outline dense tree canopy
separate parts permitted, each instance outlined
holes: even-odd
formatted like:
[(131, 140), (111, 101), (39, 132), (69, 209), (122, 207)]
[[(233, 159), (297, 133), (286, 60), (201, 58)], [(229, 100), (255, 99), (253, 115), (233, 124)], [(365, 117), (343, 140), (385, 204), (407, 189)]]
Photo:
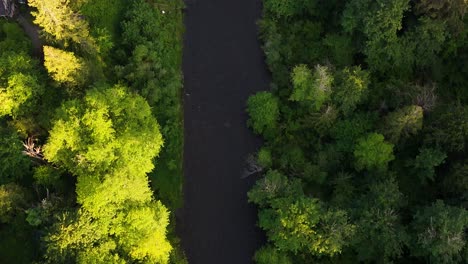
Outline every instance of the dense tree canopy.
[[(154, 179), (154, 167), (160, 168), (168, 174), (166, 181), (180, 178), (182, 137), (180, 97), (181, 80), (180, 69), (181, 35), (175, 33), (175, 27), (181, 32), (181, 1), (163, 1), (160, 6), (171, 7), (171, 15), (161, 13), (158, 6), (146, 1), (69, 0), (61, 1), (56, 0), (38, 1), (32, 0), (27, 2), (31, 8), (20, 8), (21, 16), (19, 23), (0, 20), (0, 184), (0, 263), (170, 263), (174, 258), (184, 261), (184, 256), (177, 250), (176, 237), (170, 229), (174, 229), (171, 212), (177, 205), (174, 200), (181, 200), (180, 193), (171, 191), (181, 189), (181, 180), (160, 186)], [(42, 29), (40, 42), (33, 38), (35, 51), (43, 44), (43, 54), (32, 54), (32, 45), (19, 24), (27, 31), (35, 29), (29, 25), (29, 9), (36, 24)], [(170, 148), (163, 160), (156, 161), (164, 145), (163, 133)], [(134, 39), (131, 32), (146, 32)], [(153, 189), (158, 189), (158, 200), (154, 196)], [(168, 200), (171, 211), (166, 207)]]
[(56, 39), (60, 41), (72, 41), (79, 43), (88, 39), (89, 35), (88, 22), (72, 9), (72, 4), (76, 1), (68, 0), (63, 1), (53, 0), (32, 0), (27, 3), (38, 10), (32, 13), (35, 18), (35, 23), (42, 27), (44, 31), (51, 35)]
[(146, 173), (153, 169), (152, 159), (160, 152), (163, 142), (156, 119), (151, 114), (151, 109), (142, 97), (127, 92), (125, 87), (117, 86), (107, 89), (101, 89), (97, 88), (89, 90), (83, 101), (74, 100), (64, 103), (63, 107), (58, 110), (48, 142), (44, 148), (45, 157), (50, 161), (63, 166), (77, 175), (83, 175), (90, 174), (98, 176), (108, 173), (116, 172), (125, 169), (129, 174)]
[(264, 174), (249, 192), (248, 199), (259, 207), (259, 226), (267, 233), (268, 243), (257, 252), (255, 259), (258, 263), (463, 263), (468, 260), (466, 241), (468, 195), (466, 156), (468, 101), (466, 64), (468, 60), (466, 41), (466, 13), (468, 4), (466, 0), (443, 1), (421, 0), (357, 0), (335, 1), (300, 0), (288, 1), (264, 0), (263, 19), (259, 23), (267, 63), (272, 75), (272, 91), (258, 93), (249, 98), (246, 110), (250, 116), (248, 125), (266, 141), (257, 154), (258, 162), (264, 169)]

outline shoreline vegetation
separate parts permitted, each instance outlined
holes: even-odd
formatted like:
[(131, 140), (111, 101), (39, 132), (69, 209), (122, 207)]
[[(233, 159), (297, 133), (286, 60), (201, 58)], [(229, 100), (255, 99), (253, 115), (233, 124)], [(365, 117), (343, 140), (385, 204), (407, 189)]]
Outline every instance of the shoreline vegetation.
[(52, 0), (30, 0), (29, 4), (33, 22), (41, 28), (40, 34), (44, 45), (44, 63), (30, 56), (34, 46), (17, 23), (0, 19), (0, 142), (0, 237), (0, 263), (187, 263), (175, 233), (175, 212), (182, 204), (182, 161), (183, 141), (181, 56), (182, 52), (182, 1), (72, 0), (63, 2)]
[(390, 1), (352, 0), (340, 1), (298, 0), (292, 1), (264, 0), (263, 17), (259, 22), (266, 61), (273, 77), (271, 92), (261, 92), (248, 98), (249, 126), (266, 141), (257, 154), (257, 164), (265, 174), (248, 193), (249, 201), (258, 206), (258, 226), (267, 233), (268, 243), (256, 252), (255, 261), (259, 264), (318, 263), (466, 263), (468, 256), (467, 232), (468, 222), (467, 146), (468, 140), (468, 97), (467, 0), (398, 0)]

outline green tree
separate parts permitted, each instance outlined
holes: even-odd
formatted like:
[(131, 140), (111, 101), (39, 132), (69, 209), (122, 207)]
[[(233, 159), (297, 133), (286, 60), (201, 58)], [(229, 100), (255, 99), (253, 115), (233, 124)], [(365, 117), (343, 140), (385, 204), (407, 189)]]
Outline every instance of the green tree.
[(264, 246), (255, 253), (254, 259), (257, 264), (293, 264), (293, 262), (286, 252), (279, 251), (275, 248), (271, 246)]
[(468, 3), (464, 0), (421, 0), (416, 2), (415, 7), (415, 13), (419, 15), (423, 14), (433, 19), (441, 20), (443, 23), (448, 25), (451, 32), (455, 35), (460, 34), (464, 29), (464, 16), (467, 11), (467, 7)]
[(67, 41), (71, 40), (81, 44), (84, 42), (89, 41), (89, 34), (88, 23), (76, 13), (72, 9), (70, 4), (74, 1), (67, 0), (63, 1), (55, 0), (31, 0), (27, 3), (32, 7), (36, 8), (37, 11), (31, 12), (35, 18), (34, 22), (38, 25), (42, 27), (44, 31), (61, 41)]
[(99, 176), (107, 173), (124, 169), (130, 174), (137, 175), (151, 171), (154, 167), (152, 160), (160, 151), (163, 141), (156, 119), (152, 116), (151, 109), (148, 104), (142, 97), (127, 92), (125, 88), (120, 86), (107, 89), (92, 89), (88, 91), (83, 101), (74, 100), (66, 102), (58, 111), (47, 143), (44, 147), (44, 155), (50, 162), (60, 165), (77, 175), (94, 175)]
[(446, 42), (448, 37), (447, 30), (445, 23), (444, 23), (424, 16), (418, 19), (418, 25), (406, 32), (402, 39), (405, 49), (410, 50), (414, 53), (414, 64), (418, 67), (424, 69), (433, 67), (435, 64), (440, 63), (440, 53), (447, 48)]
[(371, 133), (366, 136), (358, 140), (357, 144), (354, 151), (355, 162), (355, 166), (358, 171), (365, 169), (377, 169), (379, 170), (386, 169), (388, 162), (392, 161), (395, 157), (393, 154), (393, 144), (388, 143), (384, 141), (384, 136), (380, 134), (376, 133)]
[(419, 150), (420, 152), (416, 157), (411, 163), (413, 165), (417, 175), (422, 183), (426, 183), (428, 179), (433, 182), (436, 175), (435, 168), (436, 167), (444, 163), (447, 155), (439, 150), (430, 148), (423, 148)]
[(287, 177), (283, 175), (279, 172), (275, 170), (268, 170), (262, 179), (258, 180), (252, 189), (248, 193), (249, 202), (252, 202), (260, 206), (267, 206), (272, 199), (283, 196), (286, 189), (289, 183)]
[(360, 260), (381, 263), (389, 262), (393, 259), (400, 257), (403, 253), (404, 246), (408, 243), (408, 236), (398, 213), (399, 210), (404, 204), (403, 196), (399, 190), (397, 183), (391, 176), (384, 180), (378, 180), (370, 185), (369, 191), (362, 196), (354, 210), (357, 217), (356, 225), (357, 229), (356, 234), (353, 238), (353, 247), (356, 251)]
[(452, 165), (449, 174), (444, 177), (443, 182), (443, 188), (446, 194), (453, 196), (453, 195), (466, 204), (468, 201), (468, 163), (466, 160), (464, 161), (452, 163)]
[(391, 72), (400, 75), (407, 76), (411, 69), (411, 64), (406, 60), (413, 59), (412, 55), (408, 56), (399, 39), (398, 34), (402, 27), (404, 12), (409, 9), (409, 0), (396, 0), (394, 1), (380, 0), (375, 1), (371, 0), (352, 0), (347, 2), (346, 7), (343, 13), (343, 20), (342, 24), (345, 32), (352, 33), (358, 32), (364, 36), (365, 41), (363, 50), (367, 57), (367, 62), (371, 69), (380, 73)]
[(247, 111), (250, 117), (248, 121), (248, 125), (253, 128), (254, 132), (263, 135), (268, 138), (272, 136), (277, 131), (274, 131), (278, 128), (279, 114), (279, 102), (277, 98), (272, 94), (268, 92), (260, 92), (250, 97), (249, 98), (247, 104)]
[(412, 255), (424, 257), (432, 263), (456, 263), (462, 260), (463, 256), (461, 254), (463, 249), (466, 244), (466, 236), (465, 232), (468, 225), (468, 212), (462, 208), (445, 205), (443, 201), (439, 200), (432, 205), (424, 207), (416, 213), (412, 225), (414, 232), (412, 247)]
[(27, 206), (26, 201), (25, 190), (21, 187), (13, 183), (8, 183), (10, 184), (0, 185), (0, 223), (9, 223), (15, 216), (18, 212), (20, 213)]
[(468, 137), (468, 108), (460, 105), (451, 105), (453, 106), (439, 107), (429, 120), (428, 124), (425, 127), (425, 136), (424, 140), (426, 145), (435, 145), (440, 149), (449, 152), (460, 152), (464, 150), (466, 145), (466, 141)]
[(272, 159), (272, 155), (270, 150), (266, 148), (261, 148), (258, 152), (257, 156), (257, 160), (260, 166), (261, 166), (264, 168), (269, 168), (271, 167), (273, 162)]
[(15, 182), (30, 173), (31, 161), (21, 152), (24, 150), (22, 142), (16, 133), (13, 132), (6, 129), (0, 129), (0, 184)]
[(271, 208), (261, 210), (259, 213), (259, 226), (266, 231), (268, 238), (278, 249), (295, 253), (301, 252), (307, 248), (312, 246), (312, 241), (317, 231), (316, 229), (320, 220), (321, 206), (318, 199), (303, 197), (297, 199), (293, 199), (289, 197), (278, 198), (271, 201)]
[(24, 32), (19, 25), (20, 24), (10, 22), (8, 23), (2, 23), (0, 31), (0, 55), (3, 52), (29, 52), (31, 48), (31, 41), (26, 37)]
[(354, 226), (349, 223), (347, 214), (343, 211), (339, 210), (326, 210), (318, 199), (311, 198), (304, 196), (292, 197), (294, 196), (284, 196), (270, 201), (270, 208), (263, 209), (259, 213), (259, 226), (267, 232), (268, 238), (280, 251), (288, 251), (295, 254), (300, 253), (305, 253), (315, 255), (327, 255), (332, 256), (341, 252), (342, 248), (346, 245), (348, 240), (352, 235), (354, 231)]
[(358, 140), (371, 131), (374, 127), (374, 123), (377, 119), (377, 116), (372, 113), (358, 113), (345, 119), (338, 121), (333, 127), (331, 131), (331, 135), (336, 141), (336, 145), (338, 150), (346, 152), (352, 153)]
[(56, 186), (61, 176), (59, 170), (48, 165), (43, 165), (34, 168), (34, 172), (33, 177), (34, 179), (36, 184), (47, 187), (54, 186)]
[(353, 67), (347, 67), (338, 73), (336, 75), (336, 81), (332, 97), (336, 104), (339, 105), (339, 109), (346, 115), (350, 114), (355, 110), (357, 106), (364, 98), (366, 94), (369, 83), (369, 73), (365, 71), (360, 69), (360, 67), (357, 66)]
[(41, 83), (42, 81), (38, 72), (38, 66), (37, 61), (33, 60), (30, 56), (22, 52), (17, 52), (0, 51), (0, 74), (0, 116), (9, 115), (15, 118), (22, 115), (36, 111), (34, 108), (39, 100), (44, 91), (44, 87)]
[(396, 111), (391, 113), (385, 117), (381, 131), (389, 141), (393, 143), (397, 143), (400, 138), (405, 138), (411, 135), (415, 135), (422, 129), (423, 125), (423, 109), (419, 106), (413, 105), (411, 106), (404, 107)]
[(330, 70), (326, 66), (316, 65), (313, 72), (305, 65), (297, 65), (293, 70), (291, 75), (292, 83), (294, 88), (289, 100), (301, 102), (307, 101), (312, 103), (314, 110), (318, 111), (327, 100), (328, 102), (331, 92), (331, 86), (333, 81), (333, 77), (330, 73)]
[(24, 113), (28, 111), (31, 111), (37, 100), (37, 95), (43, 92), (43, 86), (39, 84), (37, 79), (33, 76), (20, 73), (16, 73), (9, 76), (7, 83), (5, 87), (0, 87), (0, 116), (9, 115), (15, 117)]
[(61, 84), (67, 84), (72, 86), (76, 86), (82, 84), (86, 78), (85, 65), (83, 60), (75, 56), (73, 52), (69, 52), (65, 51), (49, 46), (44, 46), (44, 65), (47, 70), (52, 78), (56, 81)]
[(338, 66), (343, 67), (350, 65), (352, 65), (353, 61), (353, 56), (356, 51), (352, 43), (353, 39), (349, 36), (345, 34), (328, 33), (323, 40), (323, 44), (328, 48), (329, 58), (330, 56), (334, 64), (334, 65)]
[(309, 11), (309, 12), (316, 8), (316, 1), (310, 0), (285, 1), (274, 0), (268, 0), (264, 2), (265, 10), (272, 13), (278, 17), (289, 17), (297, 15), (300, 15)]
[(142, 263), (168, 263), (169, 254), (171, 247), (166, 238), (166, 228), (169, 222), (169, 215), (167, 209), (159, 202), (148, 201), (147, 203), (135, 204), (126, 204), (109, 215), (95, 216), (85, 210), (81, 210), (76, 214), (66, 214), (52, 227), (53, 231), (46, 236), (45, 240), (48, 246), (46, 256), (48, 263), (69, 263), (72, 259), (81, 264), (90, 263), (131, 263), (135, 262)]
[(319, 252), (320, 254), (324, 254), (333, 256), (341, 253), (343, 249), (349, 246), (351, 239), (355, 233), (356, 226), (350, 222), (347, 212), (343, 210), (332, 209), (328, 209), (321, 217), (321, 221), (319, 227), (318, 237), (314, 247), (314, 250)]

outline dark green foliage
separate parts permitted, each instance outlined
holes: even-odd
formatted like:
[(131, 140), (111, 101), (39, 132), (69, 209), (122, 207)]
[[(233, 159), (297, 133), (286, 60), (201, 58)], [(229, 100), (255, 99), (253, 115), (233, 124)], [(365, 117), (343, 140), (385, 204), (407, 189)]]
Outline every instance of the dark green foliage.
[(463, 161), (454, 163), (448, 175), (444, 179), (443, 184), (443, 188), (447, 196), (453, 197), (467, 207), (468, 203), (468, 164), (466, 160)]
[(291, 264), (293, 263), (289, 256), (285, 252), (279, 251), (276, 249), (270, 246), (266, 246), (258, 250), (255, 254), (254, 260), (259, 264)]
[(265, 148), (263, 148), (259, 150), (257, 159), (260, 166), (261, 166), (264, 168), (268, 168), (272, 166), (272, 156), (271, 151)]
[(423, 111), (422, 107), (418, 106), (407, 106), (389, 114), (384, 118), (382, 127), (381, 131), (390, 142), (397, 143), (402, 138), (406, 138), (412, 135), (416, 135), (422, 128), (423, 124)]
[(4, 23), (0, 23), (0, 79), (0, 117), (7, 115), (15, 118), (36, 112), (36, 107), (40, 97), (44, 92), (44, 86), (42, 83), (43, 79), (38, 68), (38, 62), (29, 55), (30, 49), (30, 41), (24, 35), (16, 24)]
[(466, 236), (465, 232), (468, 225), (468, 212), (464, 209), (451, 206), (445, 205), (443, 201), (438, 200), (431, 206), (424, 207), (416, 213), (412, 226), (415, 232), (415, 236), (412, 245), (414, 255), (424, 257), (432, 263), (455, 263), (462, 261), (460, 253), (466, 245)]
[(282, 198), (276, 198), (270, 201), (270, 208), (259, 211), (259, 225), (262, 229), (266, 230), (269, 240), (281, 251), (291, 252), (295, 254), (299, 252), (306, 252), (313, 255), (333, 255), (339, 253), (347, 243), (346, 241), (354, 234), (354, 227), (349, 223), (347, 214), (343, 211), (325, 210), (320, 202), (316, 199), (300, 196), (297, 198), (290, 196)]
[(379, 262), (387, 262), (392, 259), (398, 258), (402, 255), (404, 246), (408, 243), (406, 230), (402, 223), (398, 212), (403, 205), (403, 197), (399, 190), (396, 181), (391, 178), (384, 180), (379, 180), (371, 185), (368, 190), (359, 200), (359, 206), (354, 212), (357, 216), (357, 234), (353, 239), (355, 244), (354, 247), (360, 260), (375, 260)]
[(259, 92), (254, 96), (250, 97), (247, 103), (247, 111), (250, 116), (248, 123), (256, 133), (261, 134), (268, 138), (272, 137), (276, 131), (278, 127), (279, 111), (278, 99), (272, 94), (267, 92)]
[(31, 48), (31, 43), (29, 39), (25, 35), (18, 24), (11, 23), (2, 21), (0, 21), (1, 30), (0, 33), (0, 51), (5, 52), (19, 52), (17, 51), (29, 52)]
[[(272, 92), (262, 92), (263, 102), (257, 94), (248, 101), (256, 101), (256, 112), (249, 103), (250, 126), (265, 138), (265, 143), (259, 152), (258, 161), (268, 170), (248, 194), (249, 201), (259, 205), (259, 226), (266, 231), (269, 243), (257, 252), (256, 263), (465, 263), (468, 259), (465, 209), (468, 205), (468, 168), (466, 161), (468, 132), (467, 53), (466, 15), (468, 4), (465, 0), (350, 0), (342, 1), (296, 0), (288, 1), (264, 0), (263, 18), (259, 23), (267, 65), (272, 73)], [(439, 198), (451, 206), (429, 205)], [(275, 112), (264, 110), (272, 105), (273, 100)]]
[(365, 134), (373, 129), (373, 123), (375, 122), (375, 118), (373, 115), (365, 114), (359, 113), (361, 114), (355, 114), (353, 117), (336, 122), (332, 130), (332, 137), (336, 140), (336, 144), (339, 150), (347, 152), (353, 152), (354, 146), (359, 138), (363, 137)]
[(25, 190), (19, 186), (13, 183), (8, 183), (10, 184), (0, 185), (0, 223), (4, 224), (10, 222), (17, 214), (21, 214), (26, 206), (26, 201)]
[[(281, 175), (278, 171), (270, 170), (265, 174), (263, 179), (257, 181), (256, 185), (249, 191), (248, 195), (249, 201), (262, 206), (266, 205), (274, 198), (280, 196), (284, 196), (287, 191), (290, 187), (287, 178), (283, 175)], [(300, 187), (298, 190), (300, 191)]]
[(460, 152), (464, 151), (467, 138), (468, 138), (468, 109), (463, 106), (456, 106), (449, 106), (445, 109), (439, 109), (432, 117), (426, 129), (425, 140), (427, 144), (435, 145), (448, 152)]
[[(258, 181), (254, 188), (248, 193), (249, 201), (257, 204), (262, 208), (259, 214), (259, 226), (267, 232), (269, 238), (280, 251), (274, 253), (273, 258), (280, 262), (279, 256), (287, 252), (296, 253), (303, 251), (307, 252), (313, 255), (333, 255), (339, 253), (347, 243), (347, 239), (354, 233), (354, 226), (348, 222), (348, 217), (346, 212), (342, 210), (328, 209), (324, 208), (318, 199), (309, 198), (305, 196), (301, 188), (301, 183), (297, 180), (289, 181), (287, 178), (276, 171), (268, 171), (264, 178)], [(265, 259), (264, 253), (260, 253), (257, 258)], [(269, 248), (264, 250), (272, 251), (274, 249)], [(287, 261), (286, 255), (285, 258), (280, 261)]]
[(153, 108), (153, 113), (161, 126), (161, 131), (166, 143), (157, 162), (159, 170), (150, 175), (164, 202), (175, 208), (181, 207), (182, 163), (183, 133), (181, 99), (182, 77), (180, 72), (182, 56), (182, 1), (161, 1), (155, 2), (139, 0), (129, 2), (122, 23), (122, 34), (121, 39), (122, 48), (117, 53), (121, 65), (115, 67), (118, 77), (125, 80), (130, 88), (145, 98), (150, 104), (159, 106)]
[(323, 41), (323, 45), (327, 47), (329, 57), (333, 62), (337, 66), (344, 66), (351, 65), (353, 61), (353, 56), (355, 51), (352, 42), (352, 38), (349, 36), (344, 34), (338, 35), (340, 34), (327, 34)]
[(307, 102), (312, 105), (314, 110), (319, 110), (325, 102), (329, 99), (331, 92), (331, 85), (333, 81), (328, 68), (320, 65), (316, 65), (313, 71), (309, 70), (306, 65), (299, 65), (293, 69), (291, 78), (292, 78), (293, 89), (294, 89), (291, 95), (290, 100), (300, 102)]
[(22, 142), (16, 133), (5, 129), (1, 129), (0, 132), (0, 184), (15, 182), (22, 179), (22, 178), (30, 173), (31, 162), (27, 156), (23, 154), (24, 148)]
[(367, 90), (369, 83), (369, 76), (368, 72), (360, 69), (360, 67), (352, 67), (350, 68), (346, 68), (337, 74), (336, 82), (336, 86), (334, 89), (333, 100), (338, 106), (341, 112), (345, 115), (352, 113), (363, 100), (367, 94)]
[(416, 174), (419, 178), (422, 183), (424, 183), (428, 180), (433, 181), (436, 175), (435, 168), (436, 167), (444, 163), (445, 159), (448, 158), (446, 154), (436, 149), (428, 149), (424, 148), (419, 150), (420, 152), (412, 163), (416, 172)]

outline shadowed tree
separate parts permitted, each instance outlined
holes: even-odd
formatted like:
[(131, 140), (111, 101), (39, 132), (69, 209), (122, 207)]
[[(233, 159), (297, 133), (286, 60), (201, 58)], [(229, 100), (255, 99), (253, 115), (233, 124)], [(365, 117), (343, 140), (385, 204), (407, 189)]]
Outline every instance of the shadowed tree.
[(248, 121), (248, 125), (253, 129), (255, 133), (263, 135), (268, 138), (272, 137), (278, 131), (274, 131), (277, 129), (277, 123), (279, 119), (279, 103), (277, 98), (272, 94), (268, 92), (260, 92), (252, 96), (248, 99), (247, 106), (247, 111), (250, 117)]
[(468, 226), (468, 213), (465, 209), (451, 206), (445, 205), (443, 201), (439, 200), (432, 205), (425, 207), (418, 211), (414, 217), (412, 224), (413, 229), (415, 233), (414, 240), (412, 244), (412, 255), (424, 257), (432, 263), (456, 263), (463, 260), (464, 256), (461, 253), (466, 244), (466, 229)]

